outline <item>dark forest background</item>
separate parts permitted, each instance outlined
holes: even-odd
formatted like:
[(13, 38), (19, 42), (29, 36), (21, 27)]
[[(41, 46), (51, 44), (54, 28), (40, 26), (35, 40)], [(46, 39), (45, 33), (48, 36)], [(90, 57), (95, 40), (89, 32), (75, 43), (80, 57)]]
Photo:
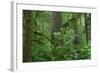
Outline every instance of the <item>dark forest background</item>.
[(27, 10), (23, 10), (23, 44), (23, 62), (32, 62), (49, 61), (54, 61), (71, 60), (91, 59), (91, 13), (83, 13), (67, 12), (63, 12), (45, 11), (37, 11)]

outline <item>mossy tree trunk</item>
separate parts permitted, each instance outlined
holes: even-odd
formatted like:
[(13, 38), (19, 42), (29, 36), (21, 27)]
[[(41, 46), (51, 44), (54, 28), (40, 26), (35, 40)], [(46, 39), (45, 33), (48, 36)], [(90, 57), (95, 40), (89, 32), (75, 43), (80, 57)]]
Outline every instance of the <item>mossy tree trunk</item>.
[(85, 20), (85, 28), (86, 38), (86, 42), (88, 45), (89, 41), (90, 39), (91, 41), (91, 14), (90, 13), (86, 13), (84, 14)]
[(30, 10), (23, 10), (23, 62), (32, 62), (32, 11)]
[(78, 34), (77, 25), (77, 21), (76, 14), (73, 14), (72, 23), (74, 32), (73, 41), (73, 47), (76, 48), (78, 43)]
[(79, 40), (78, 27), (78, 22), (80, 15), (75, 13), (72, 15), (72, 21), (73, 33), (73, 49), (74, 47), (73, 55), (74, 55), (73, 59), (79, 59), (79, 51), (78, 50)]
[(87, 21), (87, 17), (86, 13), (84, 14), (85, 18), (85, 26), (86, 38), (86, 43), (88, 43), (88, 35), (89, 37), (88, 32), (88, 26)]

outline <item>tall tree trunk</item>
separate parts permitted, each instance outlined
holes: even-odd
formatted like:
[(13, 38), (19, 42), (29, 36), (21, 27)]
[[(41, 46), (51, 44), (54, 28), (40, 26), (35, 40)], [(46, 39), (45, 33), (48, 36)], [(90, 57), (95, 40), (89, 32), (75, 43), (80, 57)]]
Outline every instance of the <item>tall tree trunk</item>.
[(91, 40), (91, 14), (90, 13), (86, 13), (84, 14), (85, 20), (85, 25), (86, 37), (86, 43), (89, 43), (89, 40)]
[(32, 62), (32, 11), (28, 10), (23, 10), (23, 28), (24, 26), (23, 33), (23, 62)]
[(86, 42), (88, 45), (88, 36), (89, 38), (88, 31), (88, 25), (87, 20), (88, 22), (87, 18), (87, 14), (86, 13), (84, 14), (85, 20), (85, 28), (86, 38)]
[[(61, 40), (59, 41), (58, 42), (57, 37), (58, 39), (61, 34), (60, 33), (62, 26), (63, 28), (62, 21), (62, 17), (61, 12), (52, 12), (52, 21), (51, 34), (51, 39), (59, 43)], [(54, 47), (56, 47), (60, 44), (55, 43), (52, 43)]]
[(79, 59), (79, 51), (78, 50), (79, 40), (78, 27), (77, 23), (78, 24), (79, 15), (75, 13), (72, 15), (72, 23), (74, 32), (73, 37), (73, 49), (74, 47), (73, 54), (74, 55), (73, 59)]
[(73, 47), (76, 48), (78, 43), (78, 37), (77, 24), (77, 17), (76, 16), (78, 15), (74, 14), (73, 13), (72, 23), (73, 21), (72, 25), (73, 24), (74, 35), (73, 38), (74, 36), (73, 43)]
[(88, 13), (88, 29), (89, 33), (88, 31), (89, 36), (88, 39), (91, 40), (91, 13)]

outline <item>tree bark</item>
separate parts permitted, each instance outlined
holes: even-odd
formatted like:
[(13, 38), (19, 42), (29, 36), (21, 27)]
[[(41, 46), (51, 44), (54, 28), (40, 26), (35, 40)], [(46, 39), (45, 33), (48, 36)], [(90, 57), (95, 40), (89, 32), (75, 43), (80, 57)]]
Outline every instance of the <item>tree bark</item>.
[(73, 25), (74, 34), (73, 38), (74, 36), (73, 43), (73, 47), (76, 48), (78, 43), (78, 37), (77, 24), (77, 17), (76, 16), (78, 15), (74, 14), (73, 13), (72, 23)]
[(84, 14), (85, 20), (85, 25), (86, 37), (86, 42), (88, 45), (89, 41), (90, 39), (91, 41), (91, 14), (90, 13), (86, 13)]
[(52, 29), (53, 27), (52, 31), (53, 29), (53, 32), (59, 32), (60, 30), (61, 27), (62, 29), (62, 16), (60, 12), (52, 12), (52, 15), (53, 25)]
[(88, 13), (88, 25), (89, 23), (88, 27), (89, 35), (88, 39), (91, 40), (91, 13)]
[[(56, 34), (57, 33), (59, 33), (60, 32), (62, 27), (63, 27), (62, 22), (62, 17), (61, 12), (52, 12), (52, 21), (51, 34), (51, 39), (59, 43), (61, 40), (59, 41), (56, 39), (59, 38), (60, 34)], [(60, 44), (55, 43), (52, 43), (54, 47), (56, 47)], [(54, 34), (54, 33), (55, 33), (55, 34)]]
[(23, 21), (24, 19), (23, 24), (24, 28), (23, 29), (23, 62), (32, 62), (32, 11), (28, 10), (23, 10)]
[(88, 31), (88, 27), (87, 18), (87, 14), (86, 13), (84, 14), (85, 20), (85, 28), (86, 38), (86, 42), (88, 45), (88, 36), (89, 38)]
[(73, 37), (73, 48), (76, 50), (73, 51), (73, 55), (74, 55), (73, 59), (79, 59), (79, 49), (78, 51), (79, 48), (78, 47), (80, 43), (78, 30), (78, 23), (80, 16), (80, 14), (73, 13), (72, 18), (73, 32), (74, 30)]

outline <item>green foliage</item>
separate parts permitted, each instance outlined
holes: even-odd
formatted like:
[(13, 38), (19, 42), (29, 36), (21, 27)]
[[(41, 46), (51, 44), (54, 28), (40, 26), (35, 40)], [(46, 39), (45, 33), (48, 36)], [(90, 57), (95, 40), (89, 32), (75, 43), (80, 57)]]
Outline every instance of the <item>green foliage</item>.
[(80, 55), (81, 53), (80, 58), (83, 59), (91, 59), (91, 51), (90, 47), (91, 49), (90, 44), (84, 44), (83, 43), (82, 48), (80, 51)]
[[(32, 21), (33, 25), (33, 32), (32, 37), (33, 35), (32, 42), (32, 60), (33, 62), (44, 61), (55, 61), (70, 60), (74, 60), (87, 59), (91, 59), (91, 42), (89, 42), (87, 44), (86, 39), (86, 32), (84, 32), (85, 26), (85, 22), (84, 13), (76, 13), (66, 12), (62, 12), (62, 17), (63, 23), (62, 21), (63, 27), (61, 27), (59, 32), (51, 32), (53, 28), (51, 26), (53, 25), (52, 20), (52, 12), (48, 11), (32, 11), (33, 15), (33, 20), (32, 18), (33, 22)], [(90, 14), (87, 14), (88, 21), (88, 25), (91, 17)], [(89, 39), (88, 39), (88, 41), (92, 41)], [(50, 36), (53, 35), (53, 38)], [(26, 29), (24, 28), (24, 30), (28, 30)], [(90, 27), (89, 24), (88, 27)], [(76, 41), (77, 43), (74, 42)], [(76, 30), (77, 28), (77, 32)], [(75, 38), (76, 37), (78, 38)]]

